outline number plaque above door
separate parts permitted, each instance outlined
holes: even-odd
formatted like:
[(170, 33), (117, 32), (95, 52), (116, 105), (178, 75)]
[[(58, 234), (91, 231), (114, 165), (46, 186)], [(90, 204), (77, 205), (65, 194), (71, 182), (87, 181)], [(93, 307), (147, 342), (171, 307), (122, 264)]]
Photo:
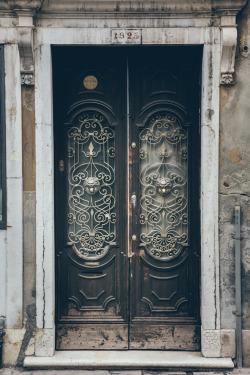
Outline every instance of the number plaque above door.
[(111, 29), (111, 34), (112, 44), (141, 44), (141, 29), (113, 29), (112, 31)]

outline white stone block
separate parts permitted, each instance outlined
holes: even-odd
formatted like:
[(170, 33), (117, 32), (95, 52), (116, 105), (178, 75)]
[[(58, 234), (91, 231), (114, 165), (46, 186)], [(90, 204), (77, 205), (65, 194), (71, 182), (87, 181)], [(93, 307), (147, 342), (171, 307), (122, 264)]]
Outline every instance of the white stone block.
[(202, 327), (201, 332), (201, 347), (202, 355), (207, 358), (217, 358), (221, 357), (221, 334), (220, 330), (204, 330)]
[(45, 357), (51, 357), (54, 355), (55, 337), (55, 330), (53, 329), (38, 329), (36, 330), (35, 339), (35, 354), (36, 356)]

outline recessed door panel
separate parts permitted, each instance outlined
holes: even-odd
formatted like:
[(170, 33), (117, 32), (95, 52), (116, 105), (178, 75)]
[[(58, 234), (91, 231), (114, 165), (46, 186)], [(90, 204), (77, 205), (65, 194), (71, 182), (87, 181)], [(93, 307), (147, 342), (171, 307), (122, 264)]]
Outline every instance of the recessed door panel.
[(199, 350), (199, 240), (199, 138), (198, 105), (199, 51), (192, 49), (197, 65), (188, 57), (187, 50), (160, 47), (114, 48), (83, 47), (79, 48), (53, 48), (54, 81), (55, 147), (55, 195), (56, 251), (57, 349), (166, 349)]

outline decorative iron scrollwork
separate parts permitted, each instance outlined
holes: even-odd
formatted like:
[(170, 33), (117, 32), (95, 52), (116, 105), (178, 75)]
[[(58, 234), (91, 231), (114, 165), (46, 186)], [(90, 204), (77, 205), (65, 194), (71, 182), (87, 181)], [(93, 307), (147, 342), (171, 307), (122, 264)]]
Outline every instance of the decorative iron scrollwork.
[(79, 256), (85, 259), (98, 259), (105, 255), (108, 251), (110, 244), (114, 243), (116, 238), (116, 212), (115, 207), (116, 203), (115, 194), (115, 133), (104, 116), (98, 112), (88, 111), (80, 114), (76, 119), (68, 131), (68, 168), (69, 172), (68, 181), (68, 240), (74, 244), (73, 248)]
[(154, 257), (163, 260), (171, 259), (179, 254), (184, 246), (188, 245), (188, 132), (182, 125), (179, 119), (175, 116), (168, 112), (163, 111), (150, 117), (147, 122), (145, 127), (140, 133), (140, 148), (139, 152), (140, 158), (140, 224), (141, 228), (140, 239), (145, 246), (149, 254)]

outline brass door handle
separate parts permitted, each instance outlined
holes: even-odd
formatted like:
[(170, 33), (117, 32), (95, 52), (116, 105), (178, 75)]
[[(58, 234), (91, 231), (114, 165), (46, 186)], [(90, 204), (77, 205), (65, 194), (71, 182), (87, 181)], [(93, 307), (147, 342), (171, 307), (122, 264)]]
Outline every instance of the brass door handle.
[(136, 198), (137, 198), (135, 194), (134, 193), (131, 197), (132, 201), (132, 205), (134, 209), (136, 206)]
[(60, 172), (63, 172), (64, 170), (64, 160), (60, 160), (59, 163), (58, 168)]

